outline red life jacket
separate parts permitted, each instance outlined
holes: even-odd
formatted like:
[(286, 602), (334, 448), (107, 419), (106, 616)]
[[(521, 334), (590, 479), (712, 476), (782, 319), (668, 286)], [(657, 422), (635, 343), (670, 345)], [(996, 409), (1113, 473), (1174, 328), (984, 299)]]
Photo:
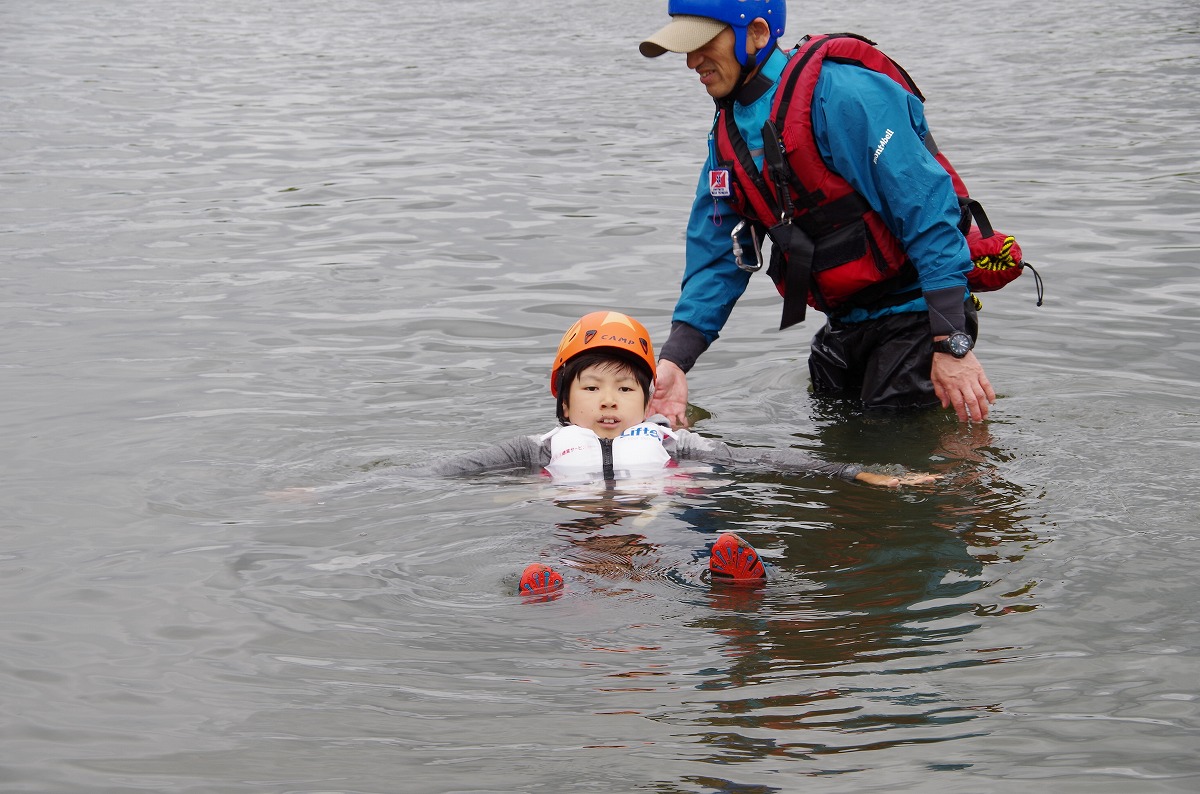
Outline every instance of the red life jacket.
[[(924, 97), (906, 72), (868, 40), (850, 33), (806, 37), (792, 54), (779, 79), (768, 126), (764, 128), (764, 163), (760, 171), (736, 125), (730, 103), (719, 106), (714, 135), (718, 163), (732, 173), (732, 203), (738, 214), (769, 229), (784, 220), (800, 228), (811, 241), (810, 263), (798, 263), (782, 249), (775, 234), (769, 274), (785, 301), (782, 329), (803, 319), (805, 303), (828, 314), (859, 306), (880, 306), (905, 302), (919, 295), (916, 269), (909, 261), (900, 241), (888, 230), (882, 218), (850, 184), (823, 162), (812, 129), (811, 103), (822, 65), (826, 60), (857, 65), (887, 76), (924, 102)], [(960, 177), (927, 136), (927, 146), (950, 175), (964, 208), (963, 232), (970, 225), (966, 189)], [(771, 139), (776, 130), (781, 131), (777, 147)], [(772, 148), (782, 150), (783, 157), (772, 157)]]

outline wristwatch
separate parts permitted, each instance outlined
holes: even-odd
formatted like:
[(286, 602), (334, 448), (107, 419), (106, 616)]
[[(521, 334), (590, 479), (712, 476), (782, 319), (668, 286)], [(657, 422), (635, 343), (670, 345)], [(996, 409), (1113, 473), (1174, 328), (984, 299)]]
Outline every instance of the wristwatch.
[(946, 339), (939, 341), (933, 342), (933, 351), (938, 352), (948, 353), (960, 359), (966, 356), (969, 351), (973, 348), (974, 342), (970, 335), (960, 331), (956, 331), (949, 335)]

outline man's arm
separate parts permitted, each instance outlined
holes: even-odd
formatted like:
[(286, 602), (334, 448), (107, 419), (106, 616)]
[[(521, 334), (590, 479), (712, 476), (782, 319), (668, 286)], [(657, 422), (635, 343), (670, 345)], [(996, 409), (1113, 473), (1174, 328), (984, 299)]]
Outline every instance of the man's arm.
[[(934, 352), (931, 370), (931, 377), (936, 395), (939, 399), (943, 408), (953, 407), (960, 421), (981, 421), (987, 418), (991, 405), (996, 401), (996, 395), (979, 361), (971, 351), (961, 360), (948, 353)], [(939, 335), (935, 341), (947, 338)]]
[[(951, 179), (925, 146), (924, 139), (928, 132), (921, 102), (887, 77), (848, 64), (828, 64), (823, 68), (813, 109), (814, 132), (824, 160), (866, 198), (902, 244), (917, 269), (930, 320), (931, 339), (942, 339), (954, 331), (965, 331), (966, 274), (972, 266), (965, 240), (957, 228), (960, 214)], [(943, 408), (953, 406), (960, 420), (985, 418), (995, 395), (982, 366), (972, 352), (961, 360), (945, 353), (934, 353), (930, 375)]]
[(661, 415), (667, 419), (673, 429), (686, 428), (688, 424), (686, 416), (688, 389), (685, 372), (671, 360), (662, 357), (658, 363), (653, 395), (647, 407), (646, 418), (656, 415)]
[[(751, 274), (737, 266), (733, 253), (730, 232), (740, 219), (726, 200), (713, 198), (708, 192), (708, 171), (716, 163), (711, 153), (701, 173), (688, 222), (685, 249), (685, 265), (678, 298), (672, 318), (672, 337), (676, 334), (679, 323), (688, 326), (702, 341), (704, 347), (695, 352), (696, 357), (717, 339), (736, 303), (747, 287)], [(686, 373), (694, 362), (694, 357), (691, 362), (676, 361)], [(672, 346), (670, 340), (662, 347), (669, 350)]]
[(717, 166), (710, 142), (709, 155), (700, 172), (688, 222), (685, 250), (685, 267), (678, 299), (673, 314), (670, 335), (659, 351), (660, 360), (654, 395), (647, 411), (647, 417), (657, 413), (666, 416), (674, 427), (687, 427), (686, 412), (688, 390), (686, 376), (699, 357), (718, 337), (734, 306), (747, 287), (750, 273), (737, 267), (733, 254), (730, 232), (739, 219), (727, 199), (711, 197), (708, 187), (708, 173)]

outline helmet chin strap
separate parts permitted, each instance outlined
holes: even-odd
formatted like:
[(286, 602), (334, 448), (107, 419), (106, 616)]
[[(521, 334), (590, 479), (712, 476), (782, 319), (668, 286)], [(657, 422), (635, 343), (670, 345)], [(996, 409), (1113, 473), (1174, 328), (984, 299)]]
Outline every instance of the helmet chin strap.
[(750, 79), (758, 67), (757, 58), (762, 49), (759, 53), (751, 54), (747, 54), (745, 61), (740, 63), (740, 67), (739, 74), (734, 86), (728, 94), (715, 100), (717, 103), (730, 102), (736, 96), (738, 92)]
[(753, 54), (747, 54), (745, 60), (741, 65), (738, 82), (739, 87), (745, 84), (758, 67), (757, 59), (760, 51)]

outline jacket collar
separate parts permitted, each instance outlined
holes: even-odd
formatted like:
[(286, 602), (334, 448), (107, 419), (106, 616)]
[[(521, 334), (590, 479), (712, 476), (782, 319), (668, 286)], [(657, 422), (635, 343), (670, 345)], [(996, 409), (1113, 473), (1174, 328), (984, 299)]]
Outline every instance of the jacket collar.
[(778, 80), (787, 61), (787, 56), (783, 51), (776, 47), (761, 68), (748, 81), (737, 88), (730, 97), (733, 101), (744, 106), (752, 104), (758, 100), (774, 86)]

